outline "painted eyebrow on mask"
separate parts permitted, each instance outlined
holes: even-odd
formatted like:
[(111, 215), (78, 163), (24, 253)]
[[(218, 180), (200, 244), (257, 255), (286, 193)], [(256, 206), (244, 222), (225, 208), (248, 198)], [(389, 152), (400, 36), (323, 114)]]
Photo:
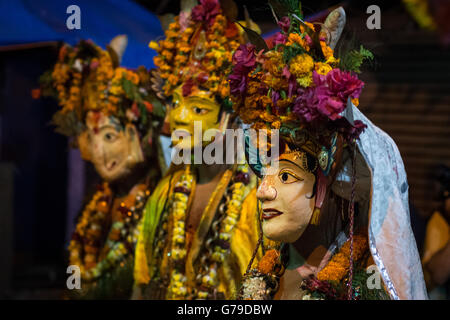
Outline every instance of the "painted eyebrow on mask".
[(213, 107), (214, 104), (215, 106), (215, 102), (211, 100), (205, 98), (199, 97), (190, 97), (186, 99), (186, 103), (187, 102), (191, 104), (200, 104), (204, 105), (202, 107), (214, 108)]
[(286, 162), (290, 163), (294, 165), (303, 171), (304, 171), (304, 169), (294, 162), (290, 160), (286, 159), (280, 159), (279, 162), (285, 161)]

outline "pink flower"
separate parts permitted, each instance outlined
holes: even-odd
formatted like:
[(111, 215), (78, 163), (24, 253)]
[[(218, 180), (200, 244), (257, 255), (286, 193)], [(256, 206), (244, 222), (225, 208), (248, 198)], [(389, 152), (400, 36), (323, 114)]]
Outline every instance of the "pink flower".
[(254, 67), (256, 63), (255, 46), (252, 44), (241, 44), (236, 51), (233, 56), (233, 64), (237, 65), (241, 65), (248, 68), (252, 68)]
[(273, 45), (275, 46), (281, 44), (285, 44), (287, 42), (287, 38), (285, 34), (279, 33), (277, 33), (273, 39)]
[(191, 16), (192, 20), (198, 22), (207, 22), (205, 23), (209, 26), (213, 25), (214, 19), (220, 12), (220, 5), (218, 0), (200, 0), (200, 4), (196, 6), (192, 9)]
[(330, 91), (338, 97), (345, 103), (347, 103), (348, 98), (354, 99), (355, 98), (359, 98), (361, 92), (364, 85), (362, 81), (358, 79), (356, 75), (352, 75), (350, 72), (342, 71), (339, 69), (334, 69), (327, 74), (327, 80)]
[(189, 16), (187, 12), (182, 11), (181, 13), (180, 11), (179, 17), (180, 31), (182, 32), (188, 27), (189, 23)]
[(329, 89), (326, 76), (320, 75), (313, 71), (313, 81), (315, 85), (306, 89), (300, 89), (298, 92), (298, 96), (294, 104), (293, 112), (302, 119), (307, 122), (311, 122), (317, 120), (327, 120), (325, 119), (335, 120), (341, 117), (339, 114), (345, 109), (345, 104)]
[(289, 17), (285, 16), (280, 20), (278, 21), (278, 25), (279, 25), (283, 32), (288, 33), (290, 26), (290, 21)]

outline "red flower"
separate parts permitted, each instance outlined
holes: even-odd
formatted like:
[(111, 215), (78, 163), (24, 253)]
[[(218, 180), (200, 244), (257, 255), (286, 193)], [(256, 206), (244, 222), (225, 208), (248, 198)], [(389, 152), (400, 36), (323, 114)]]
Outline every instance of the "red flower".
[(213, 24), (214, 20), (214, 19), (220, 12), (220, 5), (218, 1), (219, 0), (200, 0), (200, 4), (196, 6), (192, 9), (191, 16), (192, 20), (198, 22), (205, 22), (209, 26)]
[(236, 37), (238, 34), (238, 28), (237, 28), (235, 23), (230, 21), (227, 21), (227, 27), (225, 31), (225, 36), (228, 40), (229, 39)]
[(132, 111), (134, 115), (138, 118), (140, 116), (140, 112), (136, 102), (135, 101), (132, 105), (131, 109), (131, 113)]
[(150, 113), (152, 113), (154, 108), (154, 107), (150, 102), (146, 101), (142, 102), (144, 103), (146, 110)]
[(182, 89), (182, 93), (184, 97), (189, 96), (191, 94), (193, 86), (194, 86), (194, 82), (192, 78), (190, 78), (183, 84)]
[(228, 78), (230, 85), (230, 92), (234, 95), (243, 95), (246, 90), (248, 78), (248, 73), (255, 67), (256, 63), (257, 56), (255, 54), (255, 46), (251, 44), (243, 45), (242, 43), (236, 51), (233, 56), (233, 65), (234, 63), (233, 71)]

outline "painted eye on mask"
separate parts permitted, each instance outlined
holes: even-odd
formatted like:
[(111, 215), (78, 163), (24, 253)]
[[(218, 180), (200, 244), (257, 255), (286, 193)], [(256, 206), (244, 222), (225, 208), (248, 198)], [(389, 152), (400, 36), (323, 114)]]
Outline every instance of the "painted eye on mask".
[(304, 180), (289, 170), (284, 169), (282, 170), (281, 170), (278, 176), (281, 182), (285, 184), (288, 184), (293, 183), (298, 181), (302, 181)]
[(108, 132), (104, 134), (104, 141), (109, 142), (109, 143), (113, 142), (117, 139), (117, 135), (111, 132)]
[(174, 100), (172, 103), (172, 108), (175, 109), (180, 105), (180, 104), (179, 100)]
[(209, 111), (209, 110), (202, 108), (201, 108), (194, 106), (193, 109), (194, 113), (198, 115), (204, 115), (208, 113)]

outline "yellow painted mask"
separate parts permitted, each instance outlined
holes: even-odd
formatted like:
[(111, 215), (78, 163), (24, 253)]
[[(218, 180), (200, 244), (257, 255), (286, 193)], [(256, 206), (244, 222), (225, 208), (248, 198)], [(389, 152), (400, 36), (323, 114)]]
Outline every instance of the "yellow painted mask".
[[(191, 96), (183, 97), (181, 86), (173, 91), (172, 100), (172, 107), (170, 108), (169, 117), (170, 130), (172, 134), (172, 141), (174, 146), (183, 149), (193, 148), (201, 143), (204, 147), (212, 141), (204, 138), (194, 139), (194, 122), (201, 122), (201, 138), (208, 129), (210, 134), (211, 130), (221, 131), (220, 110), (220, 106), (211, 94), (207, 91), (197, 90)], [(190, 140), (185, 138), (190, 136)], [(175, 134), (177, 138), (173, 139)]]

